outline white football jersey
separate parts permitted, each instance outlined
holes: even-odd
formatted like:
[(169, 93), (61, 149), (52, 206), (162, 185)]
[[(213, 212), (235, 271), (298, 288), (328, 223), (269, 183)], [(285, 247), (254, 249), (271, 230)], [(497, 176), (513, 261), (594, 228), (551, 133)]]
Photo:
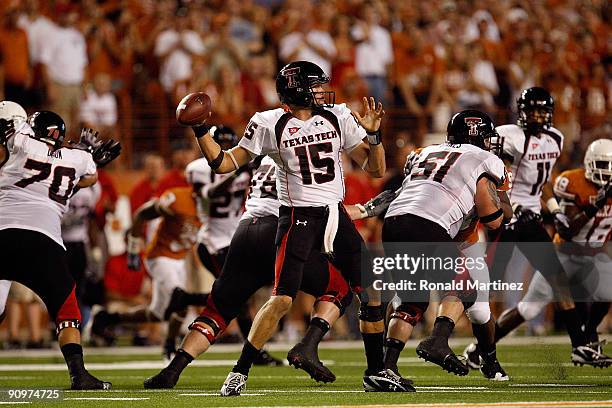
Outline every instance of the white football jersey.
[(61, 220), (62, 226), (62, 238), (64, 242), (78, 242), (89, 243), (89, 224), (91, 216), (95, 209), (96, 204), (101, 194), (101, 188), (98, 182), (92, 186), (87, 188), (81, 189), (74, 194), (70, 200), (68, 209)]
[(512, 179), (511, 190), (507, 193), (512, 204), (518, 204), (539, 214), (541, 210), (541, 196), (542, 188), (550, 179), (554, 166), (562, 151), (564, 137), (557, 129), (551, 128), (545, 132), (541, 133), (539, 138), (526, 136), (522, 128), (516, 125), (505, 125), (495, 128), (504, 139), (503, 153), (505, 158), (511, 161)]
[(362, 142), (367, 133), (358, 123), (344, 103), (330, 108), (323, 108), (315, 110), (312, 117), (305, 121), (295, 118), (291, 113), (279, 108), (255, 114), (251, 119), (239, 144), (242, 147), (251, 153), (253, 157), (264, 154), (269, 156), (277, 163), (278, 190), (280, 203), (287, 206), (323, 206), (343, 201), (345, 190), (341, 160), (342, 150), (350, 151)]
[(501, 159), (491, 153), (469, 144), (454, 145), (448, 144), (426, 146), (419, 152), (410, 156), (406, 165), (406, 174), (400, 194), (390, 205), (386, 214), (385, 218), (407, 214), (412, 214), (430, 220), (445, 228), (451, 237), (455, 237), (461, 226), (464, 216), (468, 215), (475, 205), (474, 198), (478, 180), (484, 175), (491, 178), (501, 185), (505, 177), (505, 167)]
[(234, 179), (228, 187), (215, 198), (207, 198), (208, 191), (212, 185), (230, 177), (230, 174), (217, 174), (212, 171), (205, 158), (200, 158), (190, 163), (186, 168), (187, 180), (192, 184), (201, 184), (202, 186), (197, 202), (198, 212), (202, 226), (198, 233), (197, 242), (205, 245), (210, 253), (215, 253), (219, 250), (228, 246), (240, 220), (242, 214), (248, 188), (250, 184), (250, 176), (248, 172), (244, 172)]
[(251, 181), (251, 187), (245, 205), (246, 209), (241, 219), (257, 217), (264, 217), (272, 215), (279, 217), (280, 202), (278, 200), (277, 188), (276, 165), (272, 158), (265, 156), (260, 165), (253, 174)]
[(77, 149), (65, 148), (50, 150), (49, 145), (28, 136), (33, 135), (32, 129), (24, 123), (9, 140), (7, 144), (10, 156), (0, 175), (0, 229), (15, 228), (32, 230), (45, 234), (63, 247), (61, 231), (61, 219), (68, 207), (69, 199), (75, 186), (83, 176), (96, 174), (96, 166), (90, 153)]

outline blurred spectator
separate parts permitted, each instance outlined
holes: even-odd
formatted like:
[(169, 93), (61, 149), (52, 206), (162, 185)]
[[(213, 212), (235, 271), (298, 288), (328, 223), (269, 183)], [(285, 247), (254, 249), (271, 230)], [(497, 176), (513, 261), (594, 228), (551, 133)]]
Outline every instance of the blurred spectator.
[(98, 131), (104, 139), (113, 138), (117, 139), (116, 129), (118, 112), (117, 111), (117, 102), (115, 97), (111, 90), (111, 77), (105, 73), (99, 73), (94, 77), (93, 86), (88, 88), (80, 105), (80, 120), (83, 127), (93, 128)]
[(43, 46), (41, 60), (44, 65), (43, 74), (45, 81), (49, 108), (60, 115), (66, 123), (67, 133), (78, 134), (76, 127), (78, 123), (78, 112), (81, 99), (82, 87), (85, 77), (88, 60), (85, 38), (82, 33), (75, 28), (79, 15), (76, 6), (67, 3), (57, 4), (55, 11), (58, 19), (59, 26), (49, 32)]
[(351, 21), (349, 17), (344, 15), (339, 15), (333, 20), (331, 33), (337, 53), (332, 65), (331, 86), (334, 87), (344, 82), (346, 73), (355, 73), (356, 49), (355, 42), (351, 34)]
[(219, 69), (214, 81), (208, 89), (209, 96), (211, 97), (212, 103), (215, 108), (212, 113), (211, 123), (221, 123), (236, 128), (244, 121), (244, 98), (242, 86), (240, 82), (240, 72), (238, 68), (232, 65), (227, 65)]
[(274, 60), (270, 54), (263, 51), (259, 51), (251, 54), (248, 58), (249, 62), (243, 72), (241, 80), (242, 84), (242, 93), (244, 98), (245, 110), (247, 114), (259, 110), (273, 108), (278, 106), (279, 102), (274, 79), (276, 68), (274, 64)]
[(130, 193), (130, 206), (132, 214), (142, 205), (154, 196), (160, 181), (165, 172), (165, 166), (164, 159), (160, 156), (153, 153), (148, 153), (143, 160), (143, 168), (144, 176), (141, 181), (136, 184), (132, 189)]
[(247, 49), (238, 45), (241, 43), (232, 37), (230, 22), (230, 18), (225, 12), (213, 15), (210, 26), (210, 32), (204, 40), (204, 44), (206, 51), (206, 62), (205, 66), (206, 74), (209, 78), (217, 78), (221, 71), (227, 66), (240, 68), (247, 54)]
[[(10, 289), (7, 306), (8, 334), (9, 332), (8, 344), (8, 348), (15, 349), (19, 349), (23, 345), (20, 332), (21, 324), (25, 321), (28, 328), (28, 338), (25, 344), (25, 348), (43, 348), (44, 344), (42, 334), (42, 328), (41, 324), (43, 311), (43, 305), (41, 300), (33, 291), (17, 282), (13, 282)], [(25, 311), (25, 319), (22, 318)]]
[(44, 49), (49, 38), (52, 37), (52, 33), (58, 26), (48, 18), (40, 13), (40, 5), (38, 0), (24, 0), (23, 5), (23, 9), (24, 13), (20, 15), (18, 22), (18, 26), (26, 31), (28, 40), (28, 48), (31, 66), (33, 71), (32, 78), (32, 86), (30, 94), (32, 106), (37, 108), (43, 103), (45, 96), (44, 86), (42, 74), (42, 60)]
[(590, 68), (588, 74), (584, 78), (581, 85), (583, 98), (582, 105), (584, 108), (584, 114), (581, 121), (584, 130), (590, 130), (601, 126), (610, 122), (610, 113), (612, 110), (612, 106), (609, 105), (610, 97), (609, 78), (606, 78), (606, 72), (603, 63), (594, 63)]
[(192, 74), (192, 59), (193, 55), (201, 55), (204, 51), (204, 45), (198, 33), (193, 30), (187, 15), (187, 9), (179, 9), (176, 14), (171, 20), (170, 26), (160, 33), (157, 37), (155, 43), (155, 54), (160, 60), (160, 75), (159, 79), (164, 89), (168, 94), (172, 94), (176, 83), (181, 80), (189, 78)]
[(297, 60), (303, 60), (312, 62), (320, 66), (327, 75), (331, 75), (332, 69), (332, 62), (336, 55), (336, 49), (332, 38), (329, 33), (315, 28), (312, 17), (307, 14), (292, 15), (292, 20), (286, 22), (288, 26), (292, 27), (290, 32), (281, 39), (279, 45), (279, 54), (282, 60), (286, 63)]
[(31, 100), (29, 96), (29, 90), (32, 79), (32, 72), (29, 59), (29, 51), (27, 35), (23, 29), (19, 28), (17, 22), (19, 16), (17, 7), (11, 7), (5, 10), (0, 29), (0, 100), (7, 99), (18, 103), (23, 106), (31, 106)]
[(357, 39), (358, 44), (356, 50), (356, 65), (357, 73), (364, 79), (368, 86), (368, 94), (372, 96), (378, 101), (385, 103), (386, 99), (387, 85), (390, 64), (393, 62), (393, 55), (391, 39), (389, 31), (380, 25), (380, 16), (373, 5), (367, 3), (363, 8), (363, 20), (352, 29), (353, 37)]

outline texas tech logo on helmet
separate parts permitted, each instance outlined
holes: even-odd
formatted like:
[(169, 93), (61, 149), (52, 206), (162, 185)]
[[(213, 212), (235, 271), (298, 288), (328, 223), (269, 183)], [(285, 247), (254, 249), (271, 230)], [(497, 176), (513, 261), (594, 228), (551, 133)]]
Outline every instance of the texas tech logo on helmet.
[(468, 132), (469, 136), (478, 136), (479, 132), (478, 131), (479, 126), (482, 124), (482, 118), (476, 117), (466, 117), (464, 120), (466, 124), (469, 128)]
[(287, 85), (288, 88), (296, 88), (300, 86), (299, 80), (297, 76), (299, 75), (300, 69), (299, 67), (295, 67), (291, 68), (288, 68), (283, 70), (281, 73), (284, 77), (286, 77), (288, 82)]

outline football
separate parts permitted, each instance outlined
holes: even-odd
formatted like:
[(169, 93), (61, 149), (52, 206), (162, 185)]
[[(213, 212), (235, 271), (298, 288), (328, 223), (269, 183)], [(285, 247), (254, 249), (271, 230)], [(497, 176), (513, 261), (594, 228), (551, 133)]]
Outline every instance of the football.
[(191, 93), (182, 98), (176, 109), (176, 119), (179, 124), (185, 126), (192, 126), (204, 123), (209, 117), (211, 113), (211, 105), (212, 105), (210, 97), (205, 92), (194, 92), (196, 93)]

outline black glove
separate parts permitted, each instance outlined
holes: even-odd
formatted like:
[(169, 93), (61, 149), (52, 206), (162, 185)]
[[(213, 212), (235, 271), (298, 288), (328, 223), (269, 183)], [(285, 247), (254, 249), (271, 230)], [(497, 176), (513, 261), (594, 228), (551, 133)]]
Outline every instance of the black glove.
[(114, 141), (112, 138), (107, 141), (102, 143), (95, 147), (92, 153), (92, 157), (98, 168), (99, 167), (103, 167), (118, 157), (121, 151), (121, 145), (118, 141)]
[(357, 205), (363, 213), (364, 210), (367, 214), (367, 217), (371, 217), (376, 216), (380, 214), (387, 209), (390, 204), (397, 196), (397, 192), (392, 190), (385, 190), (367, 202), (362, 206)]
[(519, 205), (515, 207), (514, 212), (517, 218), (517, 224), (528, 224), (534, 222), (540, 222), (542, 219), (540, 214), (536, 213), (531, 210), (523, 208), (523, 206)]
[(10, 136), (15, 132), (13, 120), (0, 119), (0, 145), (6, 145), (9, 136)]
[(551, 215), (553, 215), (555, 228), (558, 234), (564, 239), (570, 241), (572, 236), (570, 226), (570, 220), (565, 214), (560, 211), (556, 211)]

